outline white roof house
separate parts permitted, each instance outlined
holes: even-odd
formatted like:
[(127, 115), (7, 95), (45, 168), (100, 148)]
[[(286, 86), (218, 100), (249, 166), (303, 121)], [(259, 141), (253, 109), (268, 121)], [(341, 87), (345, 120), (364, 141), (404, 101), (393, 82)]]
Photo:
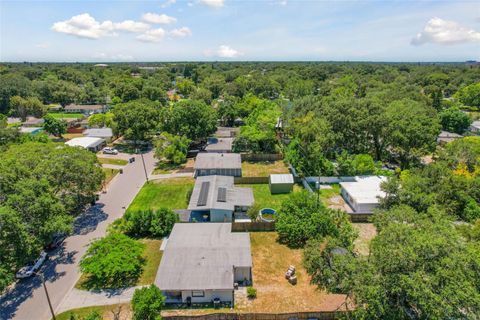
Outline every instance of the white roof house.
[(85, 136), (90, 137), (95, 137), (102, 138), (108, 140), (112, 138), (113, 136), (113, 132), (111, 128), (93, 128), (89, 129), (86, 129), (83, 133)]
[(380, 186), (382, 182), (386, 181), (386, 177), (378, 176), (356, 176), (354, 182), (340, 182), (341, 189), (341, 193), (344, 198), (356, 213), (370, 213), (379, 205), (379, 198), (385, 197), (385, 192), (382, 191)]
[(105, 140), (101, 138), (91, 137), (77, 137), (79, 138), (74, 138), (66, 142), (65, 144), (74, 147), (80, 147), (93, 151), (97, 151), (105, 144)]
[(251, 272), (252, 262), (249, 233), (231, 232), (231, 223), (176, 223), (166, 245), (156, 277), (155, 283), (165, 294), (167, 303), (176, 302), (187, 302), (189, 297), (193, 303), (211, 302), (215, 297), (224, 302), (233, 302), (234, 282), (251, 282)]

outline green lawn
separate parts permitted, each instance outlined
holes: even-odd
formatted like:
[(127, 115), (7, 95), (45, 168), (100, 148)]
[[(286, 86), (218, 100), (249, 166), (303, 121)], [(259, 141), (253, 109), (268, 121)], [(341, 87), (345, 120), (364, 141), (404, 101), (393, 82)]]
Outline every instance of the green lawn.
[(112, 305), (101, 306), (85, 307), (66, 311), (55, 316), (57, 320), (68, 320), (72, 319), (71, 315), (74, 314), (78, 316), (81, 319), (89, 315), (91, 312), (96, 311), (101, 315), (103, 319), (111, 319), (112, 315), (112, 311), (117, 311), (120, 306), (121, 308), (121, 319), (127, 319), (130, 317), (126, 315), (131, 315), (131, 308), (130, 304), (116, 304)]
[(102, 168), (102, 169), (105, 173), (106, 177), (105, 178), (105, 185), (107, 185), (119, 172), (119, 170), (118, 169)]
[(157, 209), (163, 207), (171, 209), (184, 209), (188, 207), (187, 194), (193, 189), (194, 181), (192, 178), (179, 178), (175, 179), (157, 180), (144, 185), (127, 210), (134, 210)]
[(329, 189), (320, 189), (320, 198), (325, 205), (329, 205), (330, 204), (329, 199), (333, 197), (334, 196), (340, 196), (341, 188), (339, 184), (332, 184), (331, 187), (333, 188)]
[[(160, 263), (162, 255), (162, 252), (160, 251), (160, 247), (162, 240), (154, 239), (141, 239), (137, 240), (145, 244), (145, 248), (143, 256), (145, 259), (145, 264), (143, 267), (143, 271), (141, 275), (138, 279), (135, 284), (136, 286), (143, 285), (148, 285), (153, 283), (155, 279), (156, 273)], [(75, 288), (82, 290), (89, 290), (89, 278), (87, 274), (82, 274), (80, 278), (75, 285)]]
[[(238, 184), (237, 187), (248, 187), (253, 189), (255, 204), (259, 205), (262, 208), (272, 208), (277, 210), (280, 209), (282, 202), (288, 198), (289, 194), (270, 194), (269, 184)], [(294, 185), (294, 192), (298, 191), (302, 189), (302, 187), (298, 185)]]
[(48, 114), (55, 118), (83, 118), (84, 116), (83, 114), (79, 113), (69, 113), (53, 112), (48, 113)]
[(99, 157), (98, 159), (101, 164), (105, 164), (120, 165), (127, 165), (128, 163), (128, 161), (123, 159), (105, 158), (101, 158)]

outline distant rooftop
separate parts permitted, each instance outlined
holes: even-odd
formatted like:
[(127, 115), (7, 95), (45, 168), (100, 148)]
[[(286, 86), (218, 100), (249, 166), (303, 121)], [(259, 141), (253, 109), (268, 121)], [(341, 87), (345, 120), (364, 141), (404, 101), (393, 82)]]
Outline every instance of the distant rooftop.
[(180, 290), (233, 289), (234, 279), (234, 267), (251, 267), (252, 263), (249, 234), (241, 232), (231, 232), (231, 223), (176, 223), (171, 233), (164, 251), (155, 281), (156, 285), (163, 291)]
[(92, 129), (87, 129), (84, 131), (84, 135), (88, 137), (94, 137), (107, 138), (111, 138), (113, 135), (112, 129), (110, 128), (90, 128)]
[(199, 153), (196, 158), (194, 166), (194, 170), (203, 169), (236, 169), (241, 168), (241, 158), (240, 154), (232, 153)]
[(95, 110), (102, 109), (105, 107), (102, 105), (97, 104), (95, 105), (84, 105), (70, 104), (64, 107), (65, 110), (75, 110), (79, 109), (90, 110)]
[(385, 192), (381, 190), (380, 186), (383, 181), (386, 181), (386, 177), (380, 176), (355, 176), (355, 182), (341, 182), (340, 184), (357, 203), (378, 203), (379, 201), (378, 197), (385, 198)]

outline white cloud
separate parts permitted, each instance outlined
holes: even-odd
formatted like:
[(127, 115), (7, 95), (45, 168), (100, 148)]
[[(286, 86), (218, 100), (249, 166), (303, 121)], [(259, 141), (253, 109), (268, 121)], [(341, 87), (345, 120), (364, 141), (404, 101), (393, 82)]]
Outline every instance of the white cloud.
[(423, 31), (419, 33), (411, 40), (411, 44), (416, 45), (421, 45), (429, 42), (434, 43), (447, 45), (463, 43), (480, 41), (480, 32), (464, 27), (453, 21), (444, 20), (440, 18), (436, 17), (429, 20)]
[(220, 45), (218, 49), (216, 50), (215, 55), (222, 58), (235, 58), (240, 56), (244, 54), (226, 45)]
[(167, 0), (162, 4), (160, 6), (161, 8), (165, 8), (170, 6), (176, 3), (176, 0)]
[(282, 6), (287, 6), (288, 3), (287, 0), (281, 0), (277, 3)]
[(201, 3), (210, 7), (219, 8), (224, 6), (224, 0), (200, 0), (200, 4)]
[(162, 28), (157, 28), (159, 29), (154, 29), (148, 30), (144, 33), (135, 37), (139, 40), (145, 42), (157, 42), (161, 41), (164, 37), (166, 33)]
[(105, 36), (113, 36), (117, 35), (114, 31), (124, 31), (140, 33), (148, 30), (150, 26), (148, 24), (131, 20), (126, 20), (122, 22), (115, 23), (109, 20), (100, 22), (87, 13), (82, 13), (84, 14), (77, 15), (67, 20), (54, 23), (51, 29), (57, 32), (68, 34), (83, 38), (94, 39), (98, 39)]
[(101, 23), (97, 21), (88, 13), (84, 13), (79, 15), (74, 16), (68, 20), (57, 22), (53, 24), (52, 29), (57, 32), (73, 35), (79, 37), (93, 39), (97, 39), (104, 36), (110, 36), (114, 35), (114, 27), (112, 22), (107, 20)]
[(174, 17), (168, 16), (164, 14), (149, 13), (145, 13), (142, 17), (142, 20), (149, 23), (156, 24), (169, 24), (174, 23), (178, 20)]
[(150, 27), (151, 26), (147, 24), (142, 22), (138, 22), (131, 20), (125, 20), (125, 21), (118, 23), (114, 23), (114, 26), (115, 30), (119, 30), (131, 32), (143, 32), (149, 29)]
[(191, 31), (188, 27), (184, 27), (177, 29), (173, 29), (169, 34), (174, 37), (184, 37), (191, 36), (192, 32)]

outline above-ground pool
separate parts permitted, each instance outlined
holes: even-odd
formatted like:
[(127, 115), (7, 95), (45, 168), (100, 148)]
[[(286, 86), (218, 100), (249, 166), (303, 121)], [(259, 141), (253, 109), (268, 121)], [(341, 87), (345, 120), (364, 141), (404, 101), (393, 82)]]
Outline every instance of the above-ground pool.
[(268, 222), (271, 222), (275, 220), (275, 216), (276, 210), (275, 210), (271, 208), (264, 208), (260, 210), (259, 213), (261, 220)]

